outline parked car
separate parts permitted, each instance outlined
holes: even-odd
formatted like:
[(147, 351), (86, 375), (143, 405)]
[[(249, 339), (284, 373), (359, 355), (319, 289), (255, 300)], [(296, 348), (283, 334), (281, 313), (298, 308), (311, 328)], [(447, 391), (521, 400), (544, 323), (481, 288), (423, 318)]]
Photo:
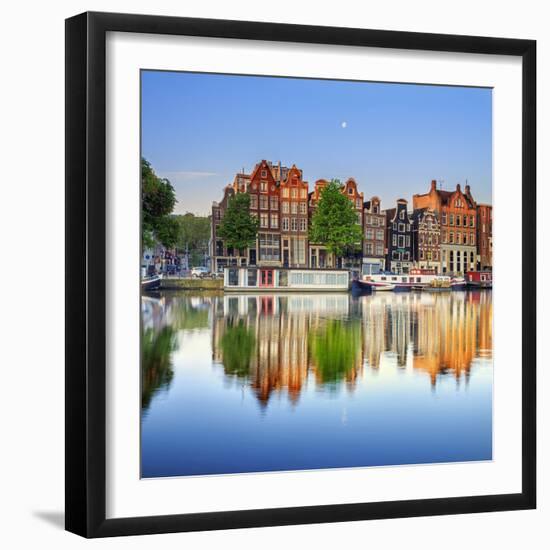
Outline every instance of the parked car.
[(199, 266), (201, 267), (192, 267), (191, 272), (191, 277), (196, 278), (204, 278), (208, 276), (209, 276), (209, 270), (205, 267)]

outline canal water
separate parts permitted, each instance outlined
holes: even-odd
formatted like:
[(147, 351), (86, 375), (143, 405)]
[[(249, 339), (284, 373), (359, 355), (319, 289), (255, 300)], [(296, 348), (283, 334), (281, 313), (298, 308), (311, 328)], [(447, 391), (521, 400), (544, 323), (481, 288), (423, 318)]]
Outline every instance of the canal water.
[(143, 477), (176, 476), (488, 460), (492, 459), (492, 296), (489, 290), (465, 292), (385, 293), (356, 297), (346, 294), (214, 294), (164, 293), (142, 297), (142, 367), (141, 461)]

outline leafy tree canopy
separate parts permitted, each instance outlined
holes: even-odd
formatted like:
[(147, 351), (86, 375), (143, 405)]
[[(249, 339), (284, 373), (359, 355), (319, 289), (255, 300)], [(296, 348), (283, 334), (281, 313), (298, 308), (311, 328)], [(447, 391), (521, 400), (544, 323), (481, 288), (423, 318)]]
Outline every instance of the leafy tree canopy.
[(157, 177), (151, 165), (146, 159), (142, 158), (141, 164), (142, 220), (142, 240), (144, 248), (152, 247), (156, 241), (167, 247), (175, 246), (174, 228), (176, 223), (170, 216), (177, 201), (174, 188), (168, 179)]
[(309, 234), (310, 242), (324, 244), (329, 251), (337, 256), (342, 256), (355, 250), (362, 239), (362, 228), (357, 222), (357, 215), (351, 200), (341, 192), (341, 186), (339, 180), (332, 180), (322, 191), (316, 210), (313, 216)]
[(248, 193), (239, 193), (229, 198), (227, 208), (217, 233), (226, 243), (228, 247), (232, 247), (241, 250), (247, 248), (255, 243), (259, 225), (259, 221), (257, 217), (250, 214), (250, 197)]

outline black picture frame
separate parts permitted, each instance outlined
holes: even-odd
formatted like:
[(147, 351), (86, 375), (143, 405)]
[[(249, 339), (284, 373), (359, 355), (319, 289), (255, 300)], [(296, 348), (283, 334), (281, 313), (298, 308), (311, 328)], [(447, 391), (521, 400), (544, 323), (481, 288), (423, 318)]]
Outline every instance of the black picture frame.
[[(84, 13), (66, 20), (66, 530), (87, 537), (98, 537), (313, 523), (529, 509), (536, 507), (536, 144), (536, 41), (528, 40), (280, 24), (107, 13)], [(106, 519), (106, 411), (106, 276), (105, 269), (106, 247), (106, 109), (106, 35), (108, 31), (228, 38), (322, 44), (505, 55), (521, 57), (523, 69), (522, 184), (522, 493), (402, 501), (301, 507)]]

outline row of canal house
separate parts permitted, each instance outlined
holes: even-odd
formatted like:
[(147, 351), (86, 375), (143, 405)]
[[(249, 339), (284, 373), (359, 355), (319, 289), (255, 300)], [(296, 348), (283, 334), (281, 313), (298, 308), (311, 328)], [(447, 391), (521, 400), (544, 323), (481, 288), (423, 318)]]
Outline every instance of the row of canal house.
[[(409, 211), (406, 199), (398, 199), (395, 207), (383, 211), (380, 199), (375, 196), (366, 201), (355, 180), (350, 177), (342, 186), (341, 191), (353, 204), (363, 237), (356, 254), (338, 260), (322, 244), (309, 242), (308, 235), (309, 224), (328, 180), (318, 179), (310, 192), (308, 182), (304, 180), (302, 171), (294, 165), (289, 168), (263, 159), (249, 175), (241, 171), (224, 190), (223, 199), (212, 206), (212, 233), (211, 244), (212, 268), (218, 271), (229, 265), (250, 265), (301, 268), (327, 268), (339, 266), (360, 269), (365, 273), (375, 273), (385, 270), (405, 274), (413, 267), (432, 269), (439, 273), (460, 273), (470, 270), (492, 268), (492, 207), (488, 205), (477, 205), (467, 184), (463, 192), (459, 184), (453, 192), (438, 190), (434, 179), (428, 193), (413, 195), (413, 210)], [(251, 200), (250, 209), (258, 218), (260, 227), (255, 245), (245, 250), (232, 250), (216, 235), (230, 197), (239, 192), (249, 192)]]

